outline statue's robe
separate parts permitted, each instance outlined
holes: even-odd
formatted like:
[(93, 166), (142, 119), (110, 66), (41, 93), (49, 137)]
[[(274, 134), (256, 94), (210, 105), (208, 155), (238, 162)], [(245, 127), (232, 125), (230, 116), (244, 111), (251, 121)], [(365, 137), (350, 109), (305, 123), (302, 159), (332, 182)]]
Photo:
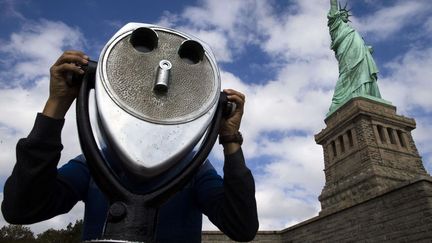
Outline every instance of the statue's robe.
[(363, 96), (371, 96), (381, 98), (381, 96), (377, 84), (377, 77), (378, 69), (372, 57), (370, 48), (366, 46), (363, 39), (358, 32), (353, 29), (352, 27), (343, 21), (340, 10), (333, 13), (331, 11), (328, 15), (328, 25), (332, 42), (331, 49), (334, 50), (336, 57), (339, 63), (339, 77), (336, 86), (330, 109), (330, 113), (334, 111), (352, 97)]

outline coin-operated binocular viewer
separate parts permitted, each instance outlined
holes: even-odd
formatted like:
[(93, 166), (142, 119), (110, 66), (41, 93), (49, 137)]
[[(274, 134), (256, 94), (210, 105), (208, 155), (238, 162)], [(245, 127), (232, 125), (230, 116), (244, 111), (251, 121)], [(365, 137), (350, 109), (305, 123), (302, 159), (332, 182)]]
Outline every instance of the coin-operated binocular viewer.
[[(129, 23), (119, 30), (104, 47), (98, 62), (90, 62), (86, 69), (77, 103), (77, 122), (81, 146), (93, 178), (110, 203), (102, 238), (89, 242), (154, 242), (159, 206), (188, 182), (207, 157), (217, 138), (220, 122), (223, 116), (228, 116), (234, 107), (220, 91), (220, 77), (214, 56), (207, 45), (193, 36), (174, 30), (158, 26), (138, 23)], [(89, 102), (90, 94), (94, 95), (94, 102)]]

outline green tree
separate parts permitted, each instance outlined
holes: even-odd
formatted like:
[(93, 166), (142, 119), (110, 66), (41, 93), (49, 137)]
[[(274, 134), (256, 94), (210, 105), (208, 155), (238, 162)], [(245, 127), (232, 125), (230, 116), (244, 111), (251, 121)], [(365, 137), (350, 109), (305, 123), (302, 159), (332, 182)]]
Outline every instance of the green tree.
[(3, 226), (0, 230), (0, 243), (24, 243), (35, 242), (35, 238), (33, 233), (30, 229), (30, 228), (25, 226), (19, 225), (5, 225), (7, 226)]
[(74, 223), (76, 224), (69, 223), (66, 228), (67, 229), (62, 229), (58, 230), (50, 229), (40, 234), (38, 234), (37, 241), (39, 243), (71, 243), (80, 242), (81, 240), (82, 228), (83, 224), (83, 220), (78, 220)]
[(82, 233), (83, 221), (81, 218), (81, 220), (77, 220), (73, 226), (72, 223), (69, 223), (65, 231), (64, 232), (66, 242), (80, 242), (82, 237)]
[(38, 234), (36, 239), (30, 228), (25, 226), (19, 225), (11, 225), (3, 226), (0, 230), (0, 243), (77, 243), (81, 242), (82, 230), (83, 224), (83, 220), (77, 220), (74, 224), (70, 223), (67, 225), (66, 229), (62, 229), (56, 230), (51, 228), (42, 233)]
[(63, 242), (62, 236), (60, 230), (56, 230), (51, 228), (52, 229), (49, 229), (40, 234), (38, 234), (37, 241), (39, 243), (59, 243)]

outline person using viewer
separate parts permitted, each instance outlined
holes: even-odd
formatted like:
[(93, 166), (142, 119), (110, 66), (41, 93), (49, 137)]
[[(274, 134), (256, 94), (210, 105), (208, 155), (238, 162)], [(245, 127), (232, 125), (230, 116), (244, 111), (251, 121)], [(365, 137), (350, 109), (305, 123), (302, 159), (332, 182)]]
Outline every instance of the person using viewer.
[[(1, 208), (6, 221), (13, 224), (30, 224), (49, 219), (55, 216), (69, 212), (78, 201), (84, 201), (85, 205), (83, 240), (96, 239), (101, 236), (109, 204), (91, 177), (83, 154), (71, 160), (60, 168), (57, 167), (63, 147), (61, 141), (61, 132), (64, 122), (64, 117), (78, 94), (80, 85), (68, 85), (67, 78), (71, 74), (83, 74), (82, 66), (87, 65), (89, 58), (81, 51), (65, 51), (50, 69), (50, 88), (49, 95), (42, 113), (38, 113), (33, 128), (28, 136), (19, 140), (16, 149), (17, 160), (12, 173), (5, 183), (4, 198)], [(224, 166), (224, 178), (218, 175), (211, 163), (207, 160), (188, 184), (160, 207), (156, 236), (157, 242), (201, 242), (202, 217), (202, 212), (223, 232), (232, 239), (238, 241), (251, 241), (255, 236), (259, 226), (256, 205), (254, 180), (250, 170), (246, 166), (241, 147), (241, 141), (223, 141), (225, 161)], [(237, 103), (237, 107), (233, 115), (222, 122), (219, 134), (221, 136), (238, 134), (244, 108), (245, 96), (237, 91), (227, 88), (226, 93), (229, 101)]]

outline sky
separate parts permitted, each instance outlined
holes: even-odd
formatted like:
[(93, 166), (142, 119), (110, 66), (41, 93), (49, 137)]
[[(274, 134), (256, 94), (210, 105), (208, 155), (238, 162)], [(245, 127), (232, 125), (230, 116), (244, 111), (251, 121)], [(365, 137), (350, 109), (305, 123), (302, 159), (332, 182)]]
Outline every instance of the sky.
[[(123, 1), (60, 1), (0, 0), (0, 201), (3, 197), (3, 186), (15, 163), (15, 146), (19, 138), (27, 136), (33, 125), (36, 114), (42, 110), (48, 95), (49, 69), (63, 51), (72, 49), (85, 51), (92, 59), (97, 60), (104, 45), (117, 30), (129, 22), (151, 23), (180, 30), (198, 37), (210, 45), (216, 57), (221, 74), (222, 88), (235, 88), (246, 95), (245, 111), (241, 127), (244, 138), (243, 150), (247, 163), (255, 178), (260, 230), (280, 230), (317, 215), (321, 209), (318, 198), (324, 185), (324, 164), (322, 147), (314, 142), (314, 135), (325, 128), (324, 118), (329, 108), (338, 75), (338, 64), (331, 49), (326, 17), (329, 7), (329, 0), (253, 0), (143, 1), (139, 0)], [(432, 73), (432, 2), (428, 0), (381, 0), (350, 0), (347, 7), (352, 9), (351, 24), (374, 49), (374, 58), (380, 70), (378, 83), (382, 97), (397, 107), (397, 113), (415, 119), (418, 127), (412, 133), (426, 170), (432, 173), (432, 87), (430, 81)], [(59, 166), (80, 153), (76, 128), (74, 107), (67, 114), (62, 136), (64, 148)], [(37, 234), (49, 228), (64, 228), (68, 223), (83, 218), (83, 203), (78, 203), (69, 213), (29, 226)], [(209, 159), (222, 174), (223, 156), (221, 147), (216, 144)], [(216, 229), (206, 218), (202, 229)], [(0, 214), (0, 227), (6, 223)]]

